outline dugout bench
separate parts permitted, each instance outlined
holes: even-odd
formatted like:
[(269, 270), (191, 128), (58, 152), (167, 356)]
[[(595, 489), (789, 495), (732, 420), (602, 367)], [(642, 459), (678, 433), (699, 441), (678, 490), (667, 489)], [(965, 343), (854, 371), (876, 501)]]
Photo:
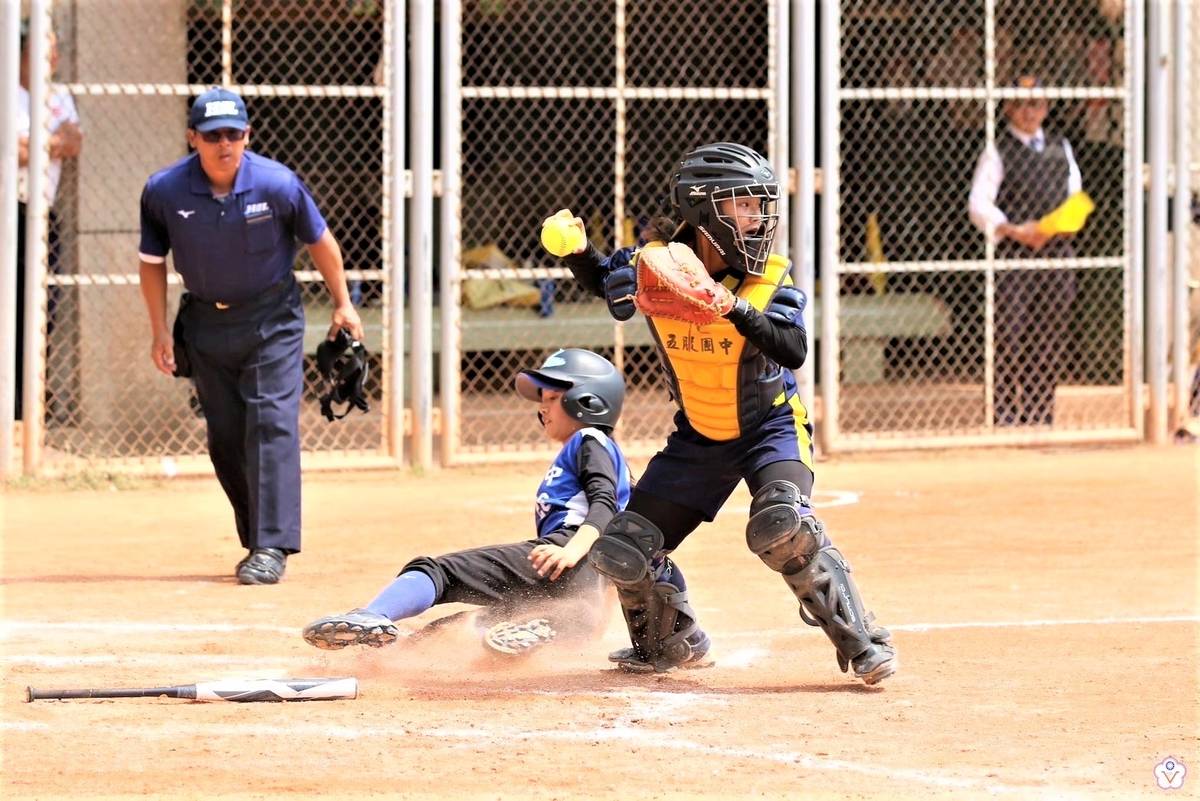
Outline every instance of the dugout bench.
[[(886, 370), (886, 348), (891, 340), (949, 336), (951, 329), (951, 313), (943, 301), (928, 293), (892, 293), (883, 295), (847, 295), (840, 298), (842, 372), (847, 383), (862, 384), (883, 383)], [(554, 347), (605, 348), (613, 345), (613, 321), (602, 301), (582, 303), (557, 303), (551, 316), (539, 317), (535, 309), (519, 307), (497, 307), (480, 310), (462, 309), (462, 352), (540, 351)], [(311, 303), (306, 306), (305, 352), (311, 355), (327, 333), (331, 309), (327, 304)], [(379, 353), (382, 334), (382, 308), (369, 306), (358, 309), (365, 329), (367, 349)], [(654, 346), (647, 324), (637, 318), (624, 325), (625, 347)], [(433, 308), (433, 351), (440, 351), (440, 309)], [(819, 300), (813, 302), (815, 337), (821, 336), (821, 310)], [(410, 322), (406, 317), (406, 348), (411, 349)]]

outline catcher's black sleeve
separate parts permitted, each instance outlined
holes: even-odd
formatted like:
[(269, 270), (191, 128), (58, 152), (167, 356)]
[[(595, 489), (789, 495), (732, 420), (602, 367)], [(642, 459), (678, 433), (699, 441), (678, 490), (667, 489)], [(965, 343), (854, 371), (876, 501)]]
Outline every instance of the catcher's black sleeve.
[(579, 254), (571, 254), (562, 258), (577, 280), (581, 284), (593, 295), (597, 297), (604, 297), (603, 278), (609, 269), (607, 263), (611, 257), (602, 256), (594, 244), (589, 241), (586, 250)]
[(747, 303), (739, 301), (727, 316), (738, 331), (751, 343), (757, 347), (769, 358), (788, 369), (797, 369), (804, 364), (807, 354), (807, 339), (805, 329), (800, 326), (772, 319), (754, 308)]
[(618, 510), (616, 495), (617, 479), (615, 466), (611, 456), (601, 443), (590, 437), (584, 437), (577, 455), (577, 474), (589, 505), (588, 514), (583, 522), (591, 524), (602, 532)]

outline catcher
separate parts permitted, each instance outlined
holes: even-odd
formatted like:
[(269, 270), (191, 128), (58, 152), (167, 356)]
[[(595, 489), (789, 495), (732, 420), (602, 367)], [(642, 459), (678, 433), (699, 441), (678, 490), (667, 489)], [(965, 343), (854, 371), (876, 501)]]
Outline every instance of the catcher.
[[(633, 646), (613, 653), (609, 658), (631, 672), (660, 672), (693, 663), (710, 645), (688, 604), (684, 578), (669, 556), (702, 521), (712, 521), (739, 481), (746, 480), (753, 497), (746, 533), (747, 546), (782, 577), (799, 602), (802, 619), (821, 628), (833, 643), (840, 667), (872, 686), (896, 672), (897, 656), (889, 635), (865, 609), (845, 558), (829, 540), (808, 499), (814, 482), (812, 428), (791, 372), (802, 364), (808, 352), (802, 314), (807, 299), (790, 281), (788, 259), (770, 252), (777, 222), (778, 185), (770, 164), (755, 151), (736, 143), (715, 143), (688, 152), (676, 166), (669, 184), (671, 214), (650, 221), (648, 243), (639, 250), (623, 249), (605, 258), (588, 242), (564, 260), (577, 279), (595, 295), (606, 299), (612, 317), (625, 321), (641, 310), (656, 340), (678, 412), (664, 448), (649, 463), (626, 510), (616, 515), (590, 550), (589, 561), (615, 583)], [(546, 223), (584, 225), (565, 209)]]
[[(507, 654), (525, 653), (554, 639), (563, 626), (585, 634), (602, 624), (603, 578), (583, 559), (608, 522), (629, 502), (631, 476), (621, 449), (612, 437), (624, 400), (624, 381), (611, 362), (594, 352), (569, 348), (552, 353), (539, 368), (519, 371), (515, 388), (522, 398), (538, 403), (538, 420), (548, 438), (563, 446), (542, 481), (535, 497), (536, 539), (411, 560), (367, 606), (316, 620), (303, 629), (304, 640), (321, 649), (339, 649), (349, 645), (384, 646), (398, 639), (395, 621), (417, 615), (437, 604), (457, 602), (489, 607), (488, 620), (497, 621), (484, 632), (484, 643), (494, 651)], [(551, 611), (549, 617), (528, 620), (530, 607), (539, 608), (542, 601)], [(520, 623), (504, 617), (524, 613)]]

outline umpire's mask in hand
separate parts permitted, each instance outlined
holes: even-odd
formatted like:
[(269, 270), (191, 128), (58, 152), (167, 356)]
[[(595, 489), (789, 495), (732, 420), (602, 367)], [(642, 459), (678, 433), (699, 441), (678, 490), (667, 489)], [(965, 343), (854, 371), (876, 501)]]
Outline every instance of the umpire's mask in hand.
[[(316, 353), (317, 366), (322, 378), (326, 383), (326, 392), (320, 396), (321, 413), (330, 421), (343, 418), (356, 406), (365, 413), (369, 410), (365, 387), (369, 374), (369, 361), (367, 351), (361, 342), (352, 339), (345, 330), (339, 330), (335, 339), (322, 342), (318, 347)], [(344, 410), (339, 414), (334, 411), (334, 404), (346, 404)]]

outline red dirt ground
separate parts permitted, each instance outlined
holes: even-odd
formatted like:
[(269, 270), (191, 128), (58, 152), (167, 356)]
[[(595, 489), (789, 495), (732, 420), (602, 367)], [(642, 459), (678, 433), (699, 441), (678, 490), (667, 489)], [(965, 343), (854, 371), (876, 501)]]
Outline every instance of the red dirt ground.
[[(864, 688), (838, 672), (831, 647), (819, 632), (800, 623), (787, 587), (743, 546), (746, 494), (740, 490), (715, 524), (700, 529), (678, 552), (703, 624), (715, 639), (715, 667), (657, 676), (628, 676), (608, 668), (604, 654), (624, 642), (617, 614), (599, 641), (556, 645), (517, 663), (488, 661), (467, 625), (378, 651), (317, 652), (300, 640), (299, 629), (314, 617), (364, 604), (408, 557), (527, 537), (539, 466), (468, 468), (431, 473), (311, 474), (305, 480), (305, 546), (278, 587), (240, 587), (230, 577), (240, 553), (226, 502), (213, 479), (166, 482), (119, 490), (9, 489), (3, 500), (0, 738), (4, 797), (128, 795), (282, 797), (386, 795), (411, 798), (635, 799), (834, 798), (1157, 798), (1154, 766), (1172, 755), (1192, 770), (1178, 796), (1196, 797), (1200, 784), (1197, 573), (1197, 455), (1194, 448), (1113, 447), (842, 457), (819, 465), (818, 500), (859, 493), (857, 502), (819, 510), (881, 622), (894, 630), (902, 671), (878, 689)], [(358, 676), (359, 700), (308, 704), (209, 704), (163, 699), (24, 703), (24, 688), (181, 684), (214, 677)], [(440, 607), (411, 622), (411, 629), (457, 607)]]

